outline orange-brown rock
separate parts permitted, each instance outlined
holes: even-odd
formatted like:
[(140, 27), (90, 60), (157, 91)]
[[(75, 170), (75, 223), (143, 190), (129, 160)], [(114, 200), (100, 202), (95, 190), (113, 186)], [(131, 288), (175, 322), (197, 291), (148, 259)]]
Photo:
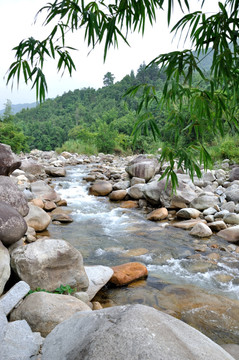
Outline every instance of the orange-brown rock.
[(165, 208), (161, 208), (157, 209), (148, 214), (147, 219), (153, 221), (158, 221), (166, 219), (168, 216), (168, 210)]
[(46, 211), (50, 211), (54, 210), (57, 206), (56, 205), (53, 201), (46, 201), (44, 204), (44, 210)]
[(39, 198), (34, 198), (36, 199), (31, 200), (31, 203), (34, 205), (39, 207), (43, 209), (44, 207), (44, 205), (43, 200)]
[(91, 185), (89, 189), (89, 193), (90, 195), (101, 196), (105, 196), (109, 194), (112, 190), (112, 185), (109, 181), (101, 180), (100, 181), (96, 181), (92, 186)]
[(120, 206), (122, 207), (120, 208), (136, 208), (138, 207), (138, 203), (137, 201), (129, 200), (127, 201), (123, 201)]
[(61, 200), (57, 202), (57, 206), (67, 206), (67, 201), (65, 199), (61, 199)]
[(125, 190), (114, 190), (116, 191), (112, 191), (109, 196), (110, 200), (113, 201), (119, 201), (124, 199), (127, 194), (127, 191)]
[(126, 285), (132, 282), (132, 281), (146, 277), (148, 273), (146, 266), (140, 263), (136, 262), (130, 262), (132, 263), (127, 263), (113, 267), (112, 268), (114, 272), (113, 276), (111, 277), (110, 282), (118, 286)]

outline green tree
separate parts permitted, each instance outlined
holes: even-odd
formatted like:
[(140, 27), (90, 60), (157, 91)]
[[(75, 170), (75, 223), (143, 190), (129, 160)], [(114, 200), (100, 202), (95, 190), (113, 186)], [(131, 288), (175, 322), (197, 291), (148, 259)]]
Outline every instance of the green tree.
[(107, 72), (104, 76), (103, 81), (104, 86), (108, 86), (113, 85), (115, 77), (114, 76), (111, 72)]
[[(191, 48), (183, 51), (175, 51), (160, 55), (153, 60), (150, 65), (156, 64), (167, 78), (161, 97), (157, 96), (154, 84), (144, 85), (139, 110), (145, 112), (136, 126), (136, 132), (142, 128), (149, 126), (155, 138), (160, 136), (159, 128), (148, 110), (153, 102), (169, 111), (169, 117), (174, 110), (179, 115), (183, 109), (186, 105), (190, 111), (184, 127), (184, 116), (176, 116), (173, 121), (175, 132), (174, 145), (163, 150), (161, 160), (170, 160), (170, 165), (166, 170), (164, 175), (171, 175), (174, 186), (178, 182), (173, 169), (177, 158), (177, 166), (189, 170), (191, 177), (195, 172), (200, 176), (200, 171), (197, 153), (200, 152), (200, 161), (208, 168), (210, 161), (210, 157), (201, 140), (205, 122), (210, 131), (224, 135), (227, 123), (238, 131), (238, 91), (239, 77), (238, 62), (239, 48), (238, 44), (239, 28), (239, 18), (238, 14), (239, 0), (227, 0), (218, 3), (219, 8), (218, 12), (209, 15), (203, 12), (203, 7), (207, 0), (198, 0), (199, 10), (191, 13), (188, 0), (167, 0), (167, 15), (169, 27), (174, 4), (178, 3), (184, 15), (171, 30), (176, 34), (182, 31), (182, 37), (189, 37), (191, 41)], [(47, 89), (47, 84), (44, 72), (44, 64), (47, 57), (56, 59), (58, 72), (67, 70), (71, 74), (76, 67), (70, 54), (72, 49), (65, 44), (65, 34), (70, 30), (74, 32), (80, 30), (84, 30), (87, 43), (94, 48), (97, 44), (104, 43), (104, 60), (108, 50), (112, 46), (118, 46), (118, 38), (122, 39), (128, 44), (127, 37), (131, 30), (144, 34), (145, 26), (156, 22), (158, 12), (165, 4), (166, 0), (147, 0), (129, 1), (119, 0), (86, 2), (77, 0), (56, 0), (40, 9), (40, 13), (46, 11), (45, 25), (54, 24), (50, 34), (42, 41), (31, 38), (24, 40), (15, 48), (16, 54), (16, 61), (10, 66), (8, 78), (8, 82), (16, 77), (18, 82), (22, 73), (25, 83), (32, 82), (36, 90), (37, 99), (44, 100)], [(205, 56), (213, 50), (212, 63), (209, 76), (204, 73), (199, 66), (201, 53)], [(181, 147), (178, 141), (182, 128), (185, 133), (194, 130), (196, 137), (187, 147)], [(200, 79), (208, 83), (208, 87), (193, 86), (193, 76), (197, 72)], [(139, 85), (129, 92), (134, 95), (138, 90)]]

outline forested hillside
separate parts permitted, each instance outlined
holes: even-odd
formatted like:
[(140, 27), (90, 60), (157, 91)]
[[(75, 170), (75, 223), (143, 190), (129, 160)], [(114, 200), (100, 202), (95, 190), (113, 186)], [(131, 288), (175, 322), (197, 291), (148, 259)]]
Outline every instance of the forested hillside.
[[(173, 108), (171, 113), (165, 113), (165, 109), (161, 108), (160, 103), (152, 105), (145, 107), (145, 103), (141, 104), (142, 91), (147, 92), (149, 99), (155, 96), (159, 99), (165, 84), (165, 75), (163, 71), (159, 72), (159, 68), (155, 64), (145, 68), (145, 64), (141, 64), (136, 74), (132, 71), (119, 82), (114, 83), (114, 74), (107, 72), (103, 80), (104, 86), (97, 90), (93, 88), (76, 89), (54, 99), (49, 99), (34, 108), (24, 109), (14, 116), (10, 103), (7, 103), (0, 124), (0, 142), (11, 145), (14, 152), (27, 151), (36, 148), (42, 150), (54, 150), (93, 154), (100, 152), (126, 154), (135, 152), (146, 153), (152, 153), (164, 143), (168, 144), (173, 149), (176, 130), (174, 124), (173, 118), (179, 114), (184, 117), (179, 121), (181, 129), (176, 129), (180, 135), (179, 145), (183, 148), (197, 136), (194, 130), (188, 133), (184, 132), (191, 120), (186, 105), (183, 112), (177, 114), (177, 109)], [(222, 143), (207, 129), (207, 122), (205, 118), (205, 129), (202, 142), (209, 144), (216, 157), (230, 157), (236, 160), (239, 156), (238, 151), (234, 151), (238, 138), (231, 138), (232, 130), (229, 138)], [(148, 126), (151, 119), (157, 123), (159, 130), (156, 142)], [(125, 95), (129, 88), (148, 83), (150, 87), (142, 88), (134, 92), (134, 96)], [(210, 68), (211, 56), (206, 58), (200, 57), (200, 66), (205, 69)], [(135, 143), (132, 134), (134, 128), (140, 119), (141, 127)], [(197, 89), (198, 80), (195, 75), (193, 85)], [(137, 111), (141, 106), (143, 110), (139, 115)], [(205, 81), (204, 88), (209, 85)], [(212, 145), (216, 146), (215, 150)]]
[[(137, 116), (136, 112), (140, 96), (140, 93), (133, 97), (124, 95), (129, 88), (138, 84), (149, 83), (154, 86), (159, 92), (163, 85), (164, 75), (158, 76), (159, 71), (156, 65), (146, 68), (144, 63), (139, 68), (136, 75), (132, 72), (114, 85), (113, 81), (114, 77), (112, 73), (107, 73), (104, 78), (104, 86), (97, 90), (90, 88), (85, 88), (80, 90), (70, 91), (54, 99), (48, 99), (42, 104), (32, 109), (23, 110), (14, 116), (14, 123), (21, 127), (24, 133), (28, 138), (28, 144), (30, 149), (37, 148), (43, 150), (51, 150), (61, 147), (66, 141), (70, 140), (66, 146), (73, 146), (72, 151), (76, 146), (80, 146), (81, 151), (93, 152), (100, 151), (104, 152), (123, 151), (133, 151), (133, 139), (131, 135)], [(140, 137), (135, 145), (135, 149), (141, 152), (150, 150), (152, 146), (152, 140), (150, 136), (147, 138)]]

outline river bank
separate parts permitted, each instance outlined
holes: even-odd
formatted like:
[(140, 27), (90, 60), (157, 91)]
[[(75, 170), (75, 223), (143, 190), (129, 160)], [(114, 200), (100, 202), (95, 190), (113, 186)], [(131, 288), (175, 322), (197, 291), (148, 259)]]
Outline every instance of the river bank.
[[(66, 240), (82, 253), (85, 265), (104, 265), (108, 268), (127, 262), (140, 262), (146, 266), (148, 273), (147, 279), (132, 282), (126, 287), (105, 286), (94, 298), (104, 307), (137, 303), (149, 305), (167, 313), (192, 325), (219, 343), (238, 343), (237, 315), (238, 311), (238, 247), (234, 237), (230, 242), (213, 234), (200, 234), (208, 228), (200, 228), (197, 235), (189, 234), (190, 230), (182, 230), (174, 225), (179, 223), (185, 227), (192, 228), (199, 223), (207, 226), (216, 222), (217, 214), (224, 210), (225, 219), (220, 221), (218, 231), (225, 224), (224, 230), (237, 228), (236, 224), (228, 224), (229, 215), (233, 214), (231, 221), (237, 221), (237, 202), (230, 199), (230, 187), (238, 187), (238, 180), (230, 180), (231, 172), (221, 169), (205, 174), (200, 187), (190, 182), (186, 176), (181, 176), (181, 187), (176, 195), (171, 196), (171, 191), (164, 190), (158, 179), (158, 165), (154, 159), (149, 161), (142, 157), (145, 171), (138, 164), (134, 167), (142, 177), (130, 175), (124, 168), (134, 159), (125, 159), (108, 155), (101, 155), (97, 157), (81, 157), (71, 154), (64, 154), (44, 153), (36, 151), (22, 159), (23, 163), (35, 161), (35, 174), (31, 174), (25, 167), (24, 173), (15, 172), (14, 176), (17, 180), (18, 186), (32, 204), (42, 200), (44, 211), (51, 218), (45, 229), (25, 236), (24, 241), (36, 244), (39, 240), (55, 238)], [(43, 179), (46, 185), (52, 184), (56, 189), (45, 200), (37, 189), (39, 179)], [(107, 185), (110, 190), (108, 194), (99, 194), (91, 195), (95, 182), (105, 191)], [(163, 219), (149, 217), (156, 209), (166, 209)], [(212, 214), (203, 213), (210, 208), (217, 211)], [(179, 215), (180, 207), (184, 212), (184, 218)], [(195, 201), (199, 198), (204, 200), (199, 203)], [(190, 222), (185, 222), (185, 218), (190, 217)], [(116, 197), (126, 195), (120, 200)], [(153, 175), (148, 180), (149, 172)], [(224, 207), (230, 207), (231, 212)], [(215, 192), (221, 190), (220, 195)]]

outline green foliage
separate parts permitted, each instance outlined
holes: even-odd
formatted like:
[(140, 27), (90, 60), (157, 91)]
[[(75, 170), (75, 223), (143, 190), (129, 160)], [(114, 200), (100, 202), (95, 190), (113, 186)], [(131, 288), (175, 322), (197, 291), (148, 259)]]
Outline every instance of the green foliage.
[(114, 76), (111, 72), (107, 72), (104, 76), (103, 81), (104, 86), (108, 86), (113, 85), (115, 77)]
[(236, 162), (237, 163), (239, 163), (239, 135), (228, 135), (224, 138), (217, 138), (217, 140), (213, 142), (211, 146), (210, 147), (210, 153), (214, 161), (219, 161), (225, 159), (229, 159)]
[(94, 144), (90, 144), (82, 142), (78, 140), (68, 140), (59, 148), (54, 149), (59, 153), (64, 152), (62, 151), (67, 151), (71, 153), (76, 153), (80, 154), (93, 155), (98, 153), (98, 149), (97, 148)]
[(20, 153), (21, 151), (25, 151), (25, 152), (29, 150), (28, 143), (29, 138), (24, 134), (20, 126), (14, 123), (14, 116), (12, 115), (11, 102), (10, 103), (9, 99), (5, 105), (4, 115), (3, 113), (2, 121), (0, 118), (0, 142), (11, 146), (12, 151), (16, 153)]
[(30, 290), (28, 293), (28, 295), (36, 292), (44, 292), (57, 294), (68, 295), (72, 295), (73, 293), (77, 291), (77, 289), (76, 288), (72, 288), (71, 286), (67, 284), (68, 285), (61, 285), (53, 291), (48, 291), (39, 287), (38, 287), (34, 290)]

